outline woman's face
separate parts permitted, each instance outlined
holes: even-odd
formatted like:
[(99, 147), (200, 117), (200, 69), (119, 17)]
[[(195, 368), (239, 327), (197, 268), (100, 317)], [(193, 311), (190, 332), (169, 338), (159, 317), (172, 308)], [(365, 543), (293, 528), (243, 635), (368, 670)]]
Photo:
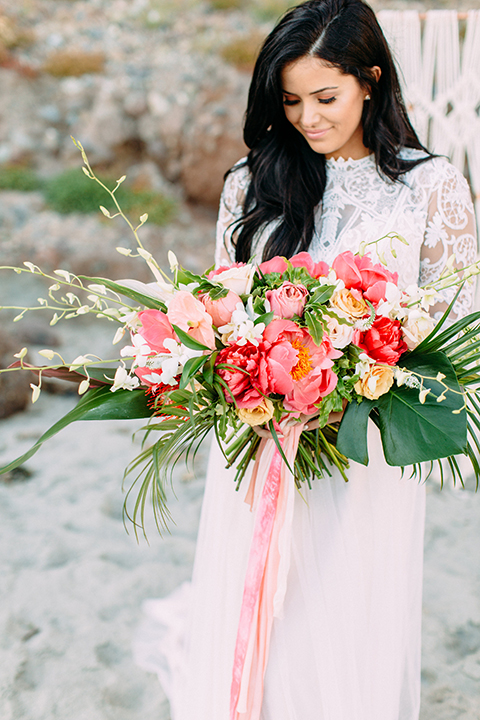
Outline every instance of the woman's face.
[[(286, 118), (304, 137), (313, 150), (330, 158), (360, 159), (370, 153), (363, 143), (363, 130), (361, 120), (365, 100), (368, 90), (362, 88), (354, 76), (344, 74), (337, 68), (328, 66), (316, 57), (305, 57), (286, 66), (281, 75), (284, 107)], [(380, 75), (380, 68), (373, 68), (376, 74)]]

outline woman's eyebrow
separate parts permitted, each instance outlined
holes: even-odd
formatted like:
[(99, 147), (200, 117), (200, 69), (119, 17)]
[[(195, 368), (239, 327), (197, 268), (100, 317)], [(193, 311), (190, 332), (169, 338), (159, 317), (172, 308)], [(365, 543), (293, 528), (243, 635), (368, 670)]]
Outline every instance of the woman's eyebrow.
[[(323, 88), (317, 90), (310, 93), (308, 94), (312, 95), (330, 90), (334, 90), (338, 89), (338, 86), (331, 86)], [(285, 94), (295, 95), (295, 93), (292, 93), (282, 88), (282, 92)]]

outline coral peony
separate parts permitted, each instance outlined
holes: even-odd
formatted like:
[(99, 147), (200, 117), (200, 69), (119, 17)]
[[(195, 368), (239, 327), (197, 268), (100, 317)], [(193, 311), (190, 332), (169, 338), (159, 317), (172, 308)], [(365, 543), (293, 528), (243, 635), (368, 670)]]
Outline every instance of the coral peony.
[[(256, 408), (260, 403), (263, 396), (259, 389), (258, 373), (261, 356), (260, 348), (249, 342), (244, 345), (232, 345), (220, 351), (216, 361), (216, 372), (226, 383), (239, 408)], [(226, 400), (231, 402), (232, 398), (229, 393), (225, 391)], [(235, 366), (230, 369), (225, 367), (218, 367), (222, 365)]]
[(381, 281), (386, 282), (391, 282), (397, 285), (398, 283), (398, 273), (392, 273), (379, 263), (375, 264), (372, 263), (370, 256), (366, 255), (362, 257), (356, 256), (354, 260), (362, 279), (362, 289), (365, 291), (376, 283)]
[[(300, 329), (291, 338), (292, 345), (298, 352), (297, 364), (291, 369), (291, 376), (294, 381), (292, 389), (285, 397), (285, 407), (290, 410), (310, 414), (315, 412), (315, 406), (336, 387), (337, 377), (331, 369), (334, 360), (342, 356), (342, 352), (334, 348), (329, 337), (325, 334), (321, 344), (317, 346), (306, 329)], [(286, 330), (284, 334), (288, 339), (289, 334)]]
[(259, 269), (262, 274), (278, 273), (282, 274), (288, 269), (288, 265), (286, 259), (280, 256), (276, 256), (268, 261), (263, 262), (259, 265)]
[(350, 251), (339, 254), (332, 263), (332, 267), (338, 278), (343, 281), (347, 289), (362, 289), (362, 277), (356, 262), (356, 256)]
[(290, 260), (293, 267), (305, 267), (308, 273), (314, 278), (318, 278), (322, 276), (327, 276), (330, 268), (327, 263), (321, 261), (317, 263), (314, 262), (310, 254), (303, 251), (293, 256)]
[(402, 337), (402, 328), (400, 322), (384, 316), (376, 317), (370, 329), (362, 333), (358, 345), (365, 350), (369, 357), (376, 361), (390, 365), (394, 365), (400, 357), (408, 348)]
[(288, 336), (295, 336), (302, 331), (293, 322), (286, 320), (273, 320), (266, 328), (263, 335), (263, 341), (260, 346), (262, 356), (260, 361), (259, 376), (261, 389), (266, 394), (271, 393), (286, 394), (291, 391), (293, 384), (291, 371), (298, 361), (298, 352), (293, 346)]

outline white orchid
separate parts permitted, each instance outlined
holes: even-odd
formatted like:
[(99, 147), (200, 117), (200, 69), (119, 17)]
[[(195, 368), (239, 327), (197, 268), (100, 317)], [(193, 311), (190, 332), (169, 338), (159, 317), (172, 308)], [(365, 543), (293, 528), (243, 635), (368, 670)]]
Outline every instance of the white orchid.
[(394, 319), (402, 320), (406, 316), (407, 311), (404, 305), (408, 298), (405, 297), (405, 293), (395, 284), (387, 281), (385, 289), (385, 300), (380, 301), (376, 309), (376, 315), (388, 317), (393, 320)]
[(355, 374), (359, 374), (361, 380), (369, 370), (371, 365), (375, 364), (375, 360), (371, 358), (365, 353), (360, 353), (359, 357), (359, 361), (356, 365), (355, 370)]
[(159, 353), (147, 359), (144, 367), (152, 370), (151, 375), (143, 375), (143, 380), (153, 384), (163, 383), (167, 385), (175, 385), (178, 379), (178, 375), (182, 372), (184, 365), (191, 359), (202, 355), (204, 351), (198, 350), (193, 350), (171, 338), (166, 338), (163, 344), (167, 352), (163, 353)]
[(225, 337), (228, 343), (242, 346), (249, 342), (257, 346), (262, 337), (265, 326), (263, 322), (255, 324), (255, 321), (258, 317), (253, 308), (252, 298), (250, 296), (246, 307), (241, 303), (237, 303), (236, 308), (233, 312), (229, 323), (218, 328), (219, 332)]
[(139, 380), (136, 376), (132, 376), (126, 369), (124, 366), (119, 366), (115, 372), (114, 381), (110, 391), (114, 392), (119, 389), (132, 390), (139, 386)]
[(130, 357), (134, 358), (134, 365), (140, 367), (145, 367), (147, 362), (147, 358), (152, 354), (152, 350), (143, 337), (139, 334), (133, 334), (131, 338), (133, 345), (129, 346), (126, 346), (120, 350), (121, 357)]

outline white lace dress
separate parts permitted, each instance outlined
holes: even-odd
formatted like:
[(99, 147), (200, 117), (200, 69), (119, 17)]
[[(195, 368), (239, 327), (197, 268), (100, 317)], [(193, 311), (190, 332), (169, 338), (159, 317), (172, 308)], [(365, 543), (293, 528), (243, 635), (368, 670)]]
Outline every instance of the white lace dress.
[[(420, 631), (425, 487), (384, 462), (379, 436), (373, 424), (369, 432), (370, 466), (351, 464), (348, 484), (335, 472), (295, 497), (291, 559), (283, 616), (274, 619), (260, 720), (418, 720), (420, 696)], [(228, 720), (232, 663), (254, 517), (243, 500), (249, 478), (236, 493), (232, 473), (224, 469), (224, 460), (215, 444), (211, 452), (192, 584), (186, 585), (167, 599), (147, 602), (146, 611), (157, 628), (156, 643), (138, 644), (137, 657), (146, 668), (157, 671), (171, 702), (173, 720)], [(360, 241), (369, 242), (395, 230), (408, 240), (408, 246), (394, 240), (395, 259), (388, 239), (381, 242), (377, 252), (384, 252), (390, 269), (398, 271), (402, 286), (436, 277), (452, 253), (460, 267), (475, 260), (475, 227), (472, 202), (466, 181), (443, 157), (416, 167), (405, 176), (405, 183), (389, 183), (377, 173), (372, 156), (355, 161), (327, 161), (327, 186), (310, 250), (315, 260), (330, 260), (345, 250), (357, 251)], [(234, 260), (228, 227), (239, 214), (249, 179), (247, 170), (241, 167), (229, 176), (222, 198), (218, 228), (216, 264)], [(457, 301), (458, 314), (469, 310), (472, 295), (466, 290)], [(257, 237), (256, 252), (258, 258), (271, 229), (267, 228)], [(405, 151), (410, 158), (418, 151)]]

